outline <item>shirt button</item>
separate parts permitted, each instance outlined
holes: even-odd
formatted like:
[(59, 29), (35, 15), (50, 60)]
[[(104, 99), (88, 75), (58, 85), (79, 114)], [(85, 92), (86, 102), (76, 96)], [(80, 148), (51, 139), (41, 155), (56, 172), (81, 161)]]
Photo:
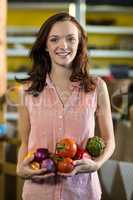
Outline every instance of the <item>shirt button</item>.
[(59, 118), (62, 119), (64, 117), (61, 115), (59, 115)]

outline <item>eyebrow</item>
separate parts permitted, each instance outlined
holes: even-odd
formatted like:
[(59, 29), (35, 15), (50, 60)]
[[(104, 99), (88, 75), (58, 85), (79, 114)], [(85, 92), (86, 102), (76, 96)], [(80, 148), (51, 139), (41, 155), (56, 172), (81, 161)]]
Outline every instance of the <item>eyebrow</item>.
[[(49, 36), (49, 38), (52, 37), (61, 37), (58, 35), (53, 35)], [(69, 34), (64, 37), (72, 36), (75, 36), (75, 34)]]

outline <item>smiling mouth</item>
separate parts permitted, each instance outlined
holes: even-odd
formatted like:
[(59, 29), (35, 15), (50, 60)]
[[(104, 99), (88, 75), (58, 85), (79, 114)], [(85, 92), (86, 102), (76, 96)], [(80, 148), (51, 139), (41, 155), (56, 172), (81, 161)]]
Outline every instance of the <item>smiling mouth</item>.
[(71, 52), (59, 52), (61, 53), (56, 53), (56, 55), (61, 57), (65, 57), (71, 54)]

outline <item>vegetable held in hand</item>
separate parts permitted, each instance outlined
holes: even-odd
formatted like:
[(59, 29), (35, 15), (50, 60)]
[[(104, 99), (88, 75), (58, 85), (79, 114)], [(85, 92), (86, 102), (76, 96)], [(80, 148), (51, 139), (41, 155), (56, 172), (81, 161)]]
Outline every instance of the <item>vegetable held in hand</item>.
[(86, 149), (90, 155), (94, 157), (98, 157), (103, 151), (105, 147), (105, 144), (103, 139), (97, 136), (95, 136), (93, 137), (88, 139), (86, 147)]
[(38, 148), (34, 154), (35, 158), (34, 156), (34, 161), (39, 162), (37, 163), (41, 163), (44, 159), (49, 158), (49, 154), (50, 156), (48, 149), (44, 148)]
[(73, 161), (71, 158), (65, 157), (67, 158), (62, 158), (62, 160), (58, 161), (57, 166), (57, 170), (62, 173), (69, 173), (73, 170), (74, 166)]
[(83, 148), (78, 145), (77, 146), (77, 151), (75, 157), (74, 155), (74, 160), (77, 160), (82, 159), (83, 155), (85, 151)]
[(37, 170), (40, 169), (40, 164), (38, 162), (32, 161), (34, 162), (31, 162), (30, 166), (33, 170)]
[(91, 159), (91, 157), (87, 151), (86, 153), (86, 150), (82, 147), (78, 145), (77, 146), (77, 150), (76, 154), (73, 159), (75, 160), (86, 159), (84, 158)]
[(33, 156), (34, 156), (35, 151), (29, 151), (28, 154), (23, 158), (26, 159), (27, 159)]
[(55, 164), (53, 160), (50, 157), (51, 155), (49, 151), (47, 150), (49, 149), (43, 148), (38, 148), (37, 150), (33, 152), (29, 152), (25, 158), (27, 158), (34, 155), (34, 159), (33, 160), (30, 164), (30, 166), (33, 170), (37, 170), (42, 168), (46, 168), (48, 172), (55, 172), (56, 170)]
[(41, 168), (46, 168), (48, 172), (56, 172), (56, 167), (54, 161), (52, 159), (48, 158), (48, 159), (43, 160), (41, 164)]
[(56, 155), (58, 155), (60, 157), (66, 157), (73, 158), (75, 155), (77, 151), (77, 146), (74, 140), (70, 138), (65, 138), (63, 139), (56, 144)]

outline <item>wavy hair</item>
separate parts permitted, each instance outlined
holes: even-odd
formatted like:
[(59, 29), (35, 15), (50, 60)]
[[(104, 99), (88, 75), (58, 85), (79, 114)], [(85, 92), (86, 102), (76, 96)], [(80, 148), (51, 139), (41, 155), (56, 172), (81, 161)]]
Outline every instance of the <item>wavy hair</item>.
[(89, 69), (88, 59), (87, 40), (87, 35), (80, 24), (79, 23), (74, 17), (65, 12), (61, 12), (52, 16), (45, 21), (42, 25), (37, 35), (36, 41), (34, 43), (30, 53), (30, 57), (32, 61), (32, 67), (29, 73), (28, 72), (29, 77), (24, 79), (19, 79), (15, 78), (17, 82), (18, 81), (22, 83), (29, 81), (31, 82), (30, 86), (26, 91), (34, 96), (38, 96), (39, 94), (43, 89), (46, 85), (46, 74), (50, 74), (52, 66), (51, 64), (51, 60), (49, 54), (46, 50), (46, 45), (48, 36), (53, 26), (56, 22), (67, 21), (73, 22), (76, 26), (78, 28), (79, 34), (79, 41), (77, 53), (73, 61), (71, 66), (72, 72), (70, 76), (70, 81), (74, 82), (79, 80), (81, 88), (86, 92), (89, 92), (94, 90), (96, 86), (95, 79), (90, 76), (88, 71)]

